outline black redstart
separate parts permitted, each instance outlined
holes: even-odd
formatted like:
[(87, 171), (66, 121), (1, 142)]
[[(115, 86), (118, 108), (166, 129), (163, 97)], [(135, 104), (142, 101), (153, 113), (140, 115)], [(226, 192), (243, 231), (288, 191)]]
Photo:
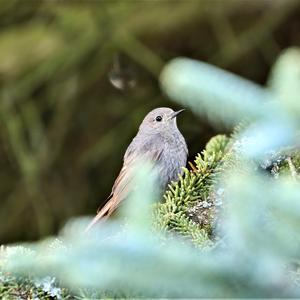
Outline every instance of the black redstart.
[(169, 108), (162, 107), (153, 110), (147, 114), (140, 126), (137, 134), (128, 147), (124, 156), (122, 169), (113, 186), (112, 191), (104, 207), (100, 209), (95, 217), (89, 225), (86, 230), (90, 229), (95, 223), (105, 216), (110, 216), (116, 209), (123, 200), (127, 198), (131, 190), (133, 190), (132, 183), (134, 176), (133, 172), (135, 164), (140, 160), (149, 161), (153, 164), (156, 169), (161, 190), (164, 190), (169, 182), (178, 179), (178, 175), (182, 173), (182, 169), (186, 164), (188, 152), (187, 146), (184, 138), (177, 127), (176, 116), (184, 110), (174, 111)]

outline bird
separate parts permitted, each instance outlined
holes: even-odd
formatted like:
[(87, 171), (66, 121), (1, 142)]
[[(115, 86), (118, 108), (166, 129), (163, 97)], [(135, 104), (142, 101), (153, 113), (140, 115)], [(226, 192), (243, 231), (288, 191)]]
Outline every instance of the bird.
[(111, 193), (107, 199), (106, 204), (98, 210), (96, 215), (86, 229), (86, 232), (102, 219), (111, 215), (128, 196), (133, 189), (132, 182), (134, 178), (134, 168), (138, 161), (143, 160), (151, 162), (156, 170), (158, 177), (159, 187), (161, 191), (165, 190), (168, 184), (172, 181), (176, 181), (182, 173), (187, 161), (188, 151), (187, 145), (183, 136), (177, 126), (177, 117), (184, 109), (176, 111), (167, 107), (159, 107), (149, 112), (143, 120), (136, 135), (126, 150), (123, 160), (123, 165), (120, 172), (113, 185)]

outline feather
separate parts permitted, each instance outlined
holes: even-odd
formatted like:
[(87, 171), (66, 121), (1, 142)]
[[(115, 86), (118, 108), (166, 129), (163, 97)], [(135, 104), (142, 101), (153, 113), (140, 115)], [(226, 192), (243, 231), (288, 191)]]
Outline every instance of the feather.
[(149, 160), (155, 163), (158, 161), (163, 151), (148, 151), (138, 158), (134, 151), (130, 151), (130, 147), (128, 147), (128, 151), (126, 151), (124, 158), (124, 164), (120, 172), (113, 185), (111, 194), (107, 199), (106, 203), (103, 207), (98, 209), (97, 214), (91, 222), (87, 227), (85, 231), (86, 232), (88, 231), (105, 216), (109, 217), (119, 206), (121, 202), (127, 198), (129, 194), (134, 188), (132, 185), (132, 183), (134, 176), (133, 172), (138, 161), (139, 160), (144, 159)]

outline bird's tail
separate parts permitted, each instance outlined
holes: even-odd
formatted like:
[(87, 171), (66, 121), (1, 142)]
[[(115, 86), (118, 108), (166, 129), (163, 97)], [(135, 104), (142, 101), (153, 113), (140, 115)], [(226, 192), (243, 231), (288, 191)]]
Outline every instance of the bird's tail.
[(94, 225), (100, 221), (100, 220), (105, 221), (106, 217), (104, 216), (109, 215), (111, 214), (109, 213), (111, 209), (112, 203), (111, 201), (108, 201), (103, 208), (101, 208), (97, 214), (89, 224), (86, 228), (84, 232), (87, 233)]

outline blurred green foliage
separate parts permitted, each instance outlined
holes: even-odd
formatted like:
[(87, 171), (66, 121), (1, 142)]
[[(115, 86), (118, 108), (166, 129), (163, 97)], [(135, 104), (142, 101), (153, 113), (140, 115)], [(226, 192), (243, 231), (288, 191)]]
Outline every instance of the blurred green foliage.
[[(259, 83), (265, 83), (270, 67), (281, 50), (291, 45), (299, 45), (300, 2), (291, 0), (281, 1), (178, 1), (174, 0), (154, 1), (30, 1), (16, 0), (0, 2), (0, 165), (0, 242), (33, 239), (55, 232), (71, 216), (93, 213), (109, 193), (113, 181), (122, 163), (121, 159), (127, 144), (134, 135), (143, 116), (151, 109), (158, 106), (175, 106), (161, 95), (157, 77), (164, 63), (174, 57), (183, 55), (218, 65)], [(188, 112), (178, 123), (187, 139), (192, 159), (216, 131), (205, 119), (195, 121), (196, 116)], [(109, 76), (114, 68), (116, 55), (120, 56), (124, 66), (116, 73), (125, 81), (127, 70), (136, 83), (134, 87), (119, 91), (110, 83)], [(220, 123), (217, 131), (225, 130)]]
[[(64, 299), (62, 292), (67, 290), (56, 285), (68, 287), (74, 297), (83, 298), (183, 298), (215, 298), (300, 297), (299, 277), (299, 249), (300, 245), (299, 230), (300, 210), (299, 122), (293, 111), (299, 109), (300, 97), (297, 88), (282, 94), (286, 87), (299, 81), (300, 66), (299, 62), (300, 48), (292, 48), (284, 51), (275, 64), (269, 82), (274, 82), (269, 86), (260, 86), (228, 72), (211, 65), (186, 58), (178, 58), (168, 63), (162, 72), (161, 79), (162, 87), (169, 96), (181, 104), (186, 103), (193, 110), (205, 112), (211, 120), (218, 112), (212, 109), (221, 103), (226, 113), (221, 112), (224, 123), (233, 124), (233, 113), (237, 122), (244, 118), (247, 110), (252, 112), (247, 122), (240, 123), (229, 138), (224, 135), (219, 135), (211, 139), (202, 153), (197, 156), (190, 170), (186, 169), (179, 181), (170, 184), (162, 202), (156, 202), (155, 173), (147, 163), (136, 167), (135, 190), (120, 209), (120, 217), (115, 220), (111, 218), (95, 227), (87, 234), (84, 230), (88, 220), (75, 220), (67, 225), (59, 236), (38, 242), (16, 247), (1, 247), (0, 266), (3, 273), (2, 289), (7, 295), (7, 282), (12, 274), (13, 278), (8, 284), (14, 292), (13, 284), (27, 283), (30, 278), (30, 283), (19, 287), (24, 292), (29, 289), (35, 292), (53, 294), (55, 299)], [(236, 97), (235, 90), (242, 91), (249, 101), (244, 107), (240, 105), (231, 110), (233, 101)], [(231, 87), (230, 92), (222, 94), (225, 81)], [(203, 77), (212, 81), (206, 86), (199, 85)], [(257, 97), (262, 100), (261, 105), (256, 102)], [(211, 101), (202, 96), (205, 92)], [(178, 64), (183, 68), (178, 73)], [(154, 204), (154, 214), (150, 213)]]

